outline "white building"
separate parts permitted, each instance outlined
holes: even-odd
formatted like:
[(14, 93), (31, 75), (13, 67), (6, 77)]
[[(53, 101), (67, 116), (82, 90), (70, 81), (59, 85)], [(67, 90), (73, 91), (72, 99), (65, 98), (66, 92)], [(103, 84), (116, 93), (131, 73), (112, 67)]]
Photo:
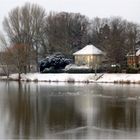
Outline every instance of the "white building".
[(101, 65), (104, 58), (104, 52), (97, 48), (93, 45), (88, 45), (86, 46), (80, 50), (74, 53), (73, 53), (75, 61), (75, 64), (78, 65), (86, 65), (90, 67), (94, 67), (97, 66), (97, 68)]

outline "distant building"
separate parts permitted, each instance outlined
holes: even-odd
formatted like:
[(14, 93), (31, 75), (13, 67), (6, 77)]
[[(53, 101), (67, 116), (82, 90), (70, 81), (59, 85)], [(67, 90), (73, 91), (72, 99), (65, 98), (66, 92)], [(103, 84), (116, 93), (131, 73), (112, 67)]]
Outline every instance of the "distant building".
[(74, 53), (73, 53), (75, 61), (75, 64), (78, 65), (86, 65), (93, 68), (95, 67), (98, 68), (100, 67), (104, 58), (104, 52), (92, 45), (88, 45), (86, 46), (80, 50)]
[(132, 53), (133, 52), (128, 53), (127, 56), (127, 65), (130, 67), (139, 67), (140, 65), (140, 49), (137, 49), (136, 51)]

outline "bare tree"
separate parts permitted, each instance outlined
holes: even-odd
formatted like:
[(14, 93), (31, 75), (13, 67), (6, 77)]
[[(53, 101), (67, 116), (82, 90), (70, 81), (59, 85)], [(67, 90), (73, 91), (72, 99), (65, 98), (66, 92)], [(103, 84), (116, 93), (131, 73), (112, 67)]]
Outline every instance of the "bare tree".
[[(138, 25), (130, 22), (127, 24), (127, 42), (126, 42), (128, 46), (129, 50), (129, 53), (130, 51), (133, 55), (132, 60), (133, 58), (133, 62), (135, 62), (136, 49), (136, 45), (139, 40), (140, 40), (139, 35), (140, 32), (139, 27)], [(137, 64), (133, 63), (134, 67), (136, 67), (136, 65)]]
[(70, 55), (76, 50), (77, 50), (82, 47), (87, 43), (87, 35), (88, 19), (84, 16), (80, 14), (62, 12), (60, 13), (50, 13), (46, 20), (46, 34), (48, 41), (48, 46), (49, 48), (48, 53), (52, 53), (58, 51), (60, 51), (68, 55)]
[(0, 44), (1, 48), (0, 55), (0, 62), (1, 68), (4, 73), (7, 77), (8, 78), (9, 78), (10, 70), (9, 60), (10, 60), (9, 56), (6, 54), (5, 49), (6, 51), (8, 44), (7, 46), (7, 42), (3, 34), (1, 32), (0, 34)]
[(109, 59), (109, 62), (112, 63), (117, 63), (121, 65), (124, 65), (126, 62), (126, 56), (129, 51), (133, 49), (134, 51), (135, 44), (138, 40), (139, 29), (138, 28), (136, 24), (132, 23), (129, 22), (119, 17), (110, 17), (112, 18), (105, 19), (95, 18), (92, 22), (91, 20), (90, 29), (89, 37), (91, 42), (104, 51), (105, 51)]
[(14, 44), (20, 43), (25, 44), (29, 46), (31, 46), (31, 48), (27, 48), (30, 53), (32, 53), (33, 50), (34, 52), (35, 50), (36, 54), (35, 58), (30, 58), (28, 63), (32, 63), (30, 62), (34, 59), (36, 62), (36, 66), (38, 62), (38, 53), (42, 43), (44, 31), (44, 24), (46, 13), (45, 15), (45, 10), (41, 7), (35, 4), (31, 4), (27, 3), (22, 7), (19, 7), (15, 8), (9, 13), (8, 17), (5, 17), (3, 24), (5, 32), (6, 31), (9, 41)]
[(104, 19), (97, 17), (92, 20), (90, 20), (90, 26), (89, 24), (88, 34), (89, 42), (90, 42), (95, 45), (99, 47), (99, 48), (104, 50), (104, 47), (102, 45), (102, 40), (103, 42), (102, 38), (103, 40), (102, 36), (103, 37), (102, 31), (106, 24), (107, 26), (109, 21), (110, 20), (103, 18)]
[(4, 54), (5, 52), (5, 57), (8, 64), (9, 65), (14, 69), (14, 72), (17, 72), (19, 75), (19, 79), (20, 81), (20, 77), (21, 73), (26, 73), (28, 65), (28, 58), (30, 54), (29, 55), (30, 51), (29, 53), (28, 50), (30, 46), (24, 44), (20, 44), (21, 43), (17, 44), (13, 44), (12, 46), (6, 48)]
[[(1, 53), (0, 54), (0, 60), (1, 66), (3, 69), (3, 70), (7, 76), (8, 77), (11, 72), (17, 72), (19, 75), (19, 80), (20, 78), (20, 74), (22, 73), (26, 73), (28, 69), (29, 65), (29, 60), (30, 56), (34, 54), (33, 52), (31, 55), (29, 51), (28, 50), (32, 47), (25, 44), (19, 43), (13, 44), (9, 44), (6, 40), (2, 34), (0, 34), (0, 42), (2, 49)], [(13, 70), (15, 71), (12, 71)]]

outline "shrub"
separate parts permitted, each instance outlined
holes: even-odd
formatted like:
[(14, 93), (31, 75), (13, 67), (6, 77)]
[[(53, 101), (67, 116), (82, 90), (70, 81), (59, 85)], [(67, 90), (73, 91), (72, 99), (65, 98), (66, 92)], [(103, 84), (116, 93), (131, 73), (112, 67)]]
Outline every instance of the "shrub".
[[(95, 70), (85, 65), (81, 66), (73, 65), (75, 64), (69, 64), (71, 65), (67, 65), (64, 70), (66, 73), (95, 73)], [(99, 73), (103, 71), (101, 69), (97, 69), (96, 72)]]
[(67, 58), (65, 58), (65, 56), (60, 53), (56, 53), (58, 54), (51, 55), (40, 61), (40, 72), (44, 73), (49, 72), (56, 72), (60, 70), (61, 72), (61, 69), (64, 69), (66, 65), (70, 64), (71, 62), (72, 64), (72, 60)]
[(129, 67), (126, 69), (126, 73), (138, 73), (139, 71), (139, 69), (137, 68), (133, 68)]
[(119, 67), (109, 67), (107, 70), (108, 73), (121, 73), (121, 68)]

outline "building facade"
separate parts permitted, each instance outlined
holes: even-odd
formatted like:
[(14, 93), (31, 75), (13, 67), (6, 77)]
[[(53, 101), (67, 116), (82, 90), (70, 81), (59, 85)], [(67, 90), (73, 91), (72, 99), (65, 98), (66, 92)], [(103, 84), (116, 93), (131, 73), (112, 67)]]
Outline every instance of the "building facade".
[(137, 52), (127, 54), (127, 65), (130, 67), (140, 67), (140, 49), (136, 51)]
[(86, 46), (80, 50), (78, 51), (73, 54), (74, 56), (75, 64), (80, 66), (81, 65), (86, 65), (92, 68), (96, 68), (94, 67), (98, 68), (100, 67), (104, 58), (104, 53), (100, 50), (94, 46), (92, 45), (88, 45)]

